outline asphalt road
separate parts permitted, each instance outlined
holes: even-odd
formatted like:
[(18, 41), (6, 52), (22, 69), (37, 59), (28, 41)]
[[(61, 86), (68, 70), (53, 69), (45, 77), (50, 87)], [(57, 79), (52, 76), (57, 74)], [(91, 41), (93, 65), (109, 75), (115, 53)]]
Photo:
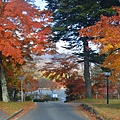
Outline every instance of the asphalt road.
[(74, 112), (74, 106), (72, 106), (68, 104), (61, 102), (39, 102), (38, 104), (37, 102), (37, 107), (33, 110), (30, 111), (24, 115), (20, 118), (17, 120), (86, 120), (88, 119), (83, 118), (79, 115)]
[(4, 120), (7, 115), (6, 114), (6, 113), (1, 110), (0, 111), (0, 120)]

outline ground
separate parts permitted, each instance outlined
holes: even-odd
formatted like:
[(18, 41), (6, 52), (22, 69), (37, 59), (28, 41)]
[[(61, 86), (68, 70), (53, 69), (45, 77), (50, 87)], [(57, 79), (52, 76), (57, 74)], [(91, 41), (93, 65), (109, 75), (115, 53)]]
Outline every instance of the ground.
[(75, 107), (75, 111), (78, 115), (79, 113), (81, 117), (82, 116), (84, 118), (91, 120), (97, 120), (94, 115), (91, 114), (87, 111), (83, 109), (80, 105), (81, 103), (76, 105), (73, 103), (72, 103)]
[(23, 109), (23, 111), (16, 115), (12, 118), (9, 120), (17, 120), (17, 118), (21, 117), (23, 115), (28, 112), (30, 112), (28, 111), (35, 108), (37, 104), (35, 103), (34, 102), (33, 106), (28, 106), (28, 108)]
[[(83, 109), (80, 105), (81, 104), (68, 103), (69, 104), (76, 106), (75, 107), (75, 111), (76, 113), (81, 115), (83, 118), (87, 118), (89, 120), (97, 120), (94, 116), (87, 111)], [(36, 103), (34, 104), (32, 105), (34, 106), (28, 106), (28, 108), (22, 109), (24, 110), (9, 120), (18, 120), (16, 119), (23, 115), (27, 112), (29, 112), (29, 110), (34, 109), (36, 107)]]

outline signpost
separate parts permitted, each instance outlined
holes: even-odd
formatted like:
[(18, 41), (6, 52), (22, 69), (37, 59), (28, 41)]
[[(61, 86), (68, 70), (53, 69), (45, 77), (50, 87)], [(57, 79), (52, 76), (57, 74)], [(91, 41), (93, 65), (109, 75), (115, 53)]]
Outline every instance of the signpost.
[(21, 86), (21, 102), (23, 102), (23, 92), (22, 81), (24, 80), (24, 76), (22, 75), (20, 76)]

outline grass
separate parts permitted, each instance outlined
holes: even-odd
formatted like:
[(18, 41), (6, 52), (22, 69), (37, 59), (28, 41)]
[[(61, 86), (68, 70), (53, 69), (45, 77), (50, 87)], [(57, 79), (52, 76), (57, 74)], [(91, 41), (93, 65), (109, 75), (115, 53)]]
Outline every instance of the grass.
[(7, 102), (9, 103), (4, 102), (0, 102), (0, 109), (6, 113), (7, 114), (7, 118), (8, 117), (13, 114), (17, 112), (22, 109), (24, 110), (29, 108), (35, 104), (35, 103), (31, 101), (26, 101), (28, 102)]
[(82, 99), (78, 101), (75, 102), (80, 102), (85, 103), (91, 106), (98, 111), (101, 116), (106, 116), (106, 117), (111, 119), (112, 120), (120, 120), (120, 100), (111, 99), (109, 100), (109, 104), (106, 104), (106, 100), (102, 99)]

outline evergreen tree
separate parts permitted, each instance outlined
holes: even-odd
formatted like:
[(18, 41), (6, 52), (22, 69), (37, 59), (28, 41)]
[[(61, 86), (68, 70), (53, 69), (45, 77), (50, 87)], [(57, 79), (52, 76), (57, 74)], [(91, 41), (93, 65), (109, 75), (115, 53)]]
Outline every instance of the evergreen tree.
[[(53, 24), (54, 41), (58, 41), (61, 39), (69, 42), (69, 45), (65, 48), (67, 49), (71, 49), (75, 55), (79, 55), (77, 56), (81, 58), (81, 60), (77, 62), (84, 62), (84, 75), (86, 87), (86, 97), (89, 98), (92, 96), (91, 93), (91, 84), (89, 68), (90, 64), (89, 65), (90, 62), (97, 63), (102, 63), (104, 59), (103, 59), (105, 55), (102, 56), (102, 58), (94, 51), (89, 47), (88, 38), (86, 37), (79, 37), (78, 33), (78, 29), (80, 29), (83, 27), (87, 27), (92, 25), (96, 22), (100, 20), (100, 15), (102, 14), (107, 16), (111, 16), (114, 14), (116, 14), (116, 12), (112, 10), (112, 6), (119, 6), (120, 4), (119, 0), (76, 0), (45, 0), (48, 4), (46, 7), (53, 12), (54, 26)], [(76, 51), (77, 49), (77, 53)]]

